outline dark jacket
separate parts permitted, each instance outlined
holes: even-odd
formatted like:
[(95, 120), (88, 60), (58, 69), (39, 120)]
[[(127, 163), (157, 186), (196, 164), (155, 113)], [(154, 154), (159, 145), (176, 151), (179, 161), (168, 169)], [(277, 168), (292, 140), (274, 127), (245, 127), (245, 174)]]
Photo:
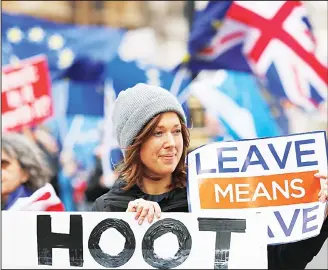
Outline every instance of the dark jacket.
[(308, 263), (312, 261), (314, 257), (318, 254), (322, 247), (328, 237), (328, 218), (326, 218), (319, 235), (308, 239), (292, 243), (276, 245), (268, 246), (268, 269), (305, 269)]
[(96, 200), (93, 206), (92, 211), (120, 212), (125, 212), (128, 206), (129, 202), (139, 198), (152, 201), (157, 201), (161, 208), (162, 212), (188, 212), (188, 206), (187, 193), (185, 188), (180, 188), (174, 189), (166, 194), (160, 195), (150, 195), (145, 193), (136, 185), (130, 189), (126, 191), (122, 190), (125, 185), (125, 181), (118, 179), (112, 187), (111, 190)]
[[(320, 234), (318, 236), (294, 243), (275, 245), (268, 246), (268, 269), (305, 269), (306, 265), (318, 254), (328, 236), (328, 219), (326, 219)], [(123, 191), (121, 188), (125, 185), (124, 181), (120, 180), (119, 179), (110, 191), (96, 200), (92, 210), (95, 211), (122, 212), (126, 211), (129, 202), (138, 198), (143, 198), (146, 200), (156, 201), (157, 197), (146, 194), (143, 192), (136, 186), (127, 191)], [(167, 194), (163, 199), (158, 202), (163, 212), (188, 212), (188, 202), (186, 189), (175, 189)]]

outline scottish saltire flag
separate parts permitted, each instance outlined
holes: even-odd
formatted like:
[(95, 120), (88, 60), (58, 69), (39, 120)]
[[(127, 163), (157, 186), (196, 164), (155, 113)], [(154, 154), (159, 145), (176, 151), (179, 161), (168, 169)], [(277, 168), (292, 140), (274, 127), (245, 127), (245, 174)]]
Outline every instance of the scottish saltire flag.
[(197, 77), (190, 85), (190, 94), (194, 95), (200, 102), (208, 114), (218, 119), (219, 123), (223, 125), (225, 132), (219, 135), (236, 140), (272, 136), (276, 136), (285, 134), (274, 118), (266, 101), (261, 94), (256, 78), (251, 74), (243, 72), (220, 70), (218, 71), (203, 71), (199, 73)]
[[(51, 74), (53, 80), (69, 76), (85, 81), (90, 77), (92, 79), (100, 74), (103, 69), (103, 63), (109, 61), (116, 53), (126, 30), (122, 29), (97, 26), (84, 26), (56, 23), (26, 15), (20, 15), (2, 12), (2, 31), (1, 35), (2, 41), (2, 64), (14, 63), (20, 60), (39, 54), (45, 54), (47, 57)], [(69, 71), (69, 75), (65, 73)]]
[(288, 101), (308, 111), (312, 111), (327, 100), (328, 71), (327, 64), (316, 56), (316, 43), (305, 7), (301, 1), (229, 1), (209, 1), (208, 5), (202, 10), (196, 13), (188, 48), (190, 55), (188, 63), (190, 69), (197, 72), (203, 69), (228, 69), (251, 72), (259, 77), (270, 92), (277, 97)]

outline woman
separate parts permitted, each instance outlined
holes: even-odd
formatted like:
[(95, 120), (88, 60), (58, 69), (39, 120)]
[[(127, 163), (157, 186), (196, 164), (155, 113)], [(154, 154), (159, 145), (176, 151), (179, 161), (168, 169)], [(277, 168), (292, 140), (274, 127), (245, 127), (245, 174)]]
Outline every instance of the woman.
[(113, 118), (113, 122), (119, 144), (123, 151), (125, 161), (117, 169), (121, 177), (115, 183), (109, 192), (96, 200), (93, 211), (112, 211), (116, 212), (135, 211), (138, 203), (140, 210), (136, 217), (141, 225), (146, 216), (151, 223), (155, 213), (159, 216), (161, 211), (180, 212), (188, 212), (186, 185), (186, 167), (185, 160), (189, 143), (189, 134), (186, 124), (186, 119), (183, 109), (174, 96), (161, 88), (138, 83), (136, 86), (120, 93), (116, 101)]
[[(189, 134), (186, 125), (186, 119), (182, 108), (175, 97), (167, 91), (161, 88), (144, 84), (139, 84), (120, 93), (115, 104), (113, 122), (119, 144), (124, 154), (124, 160), (118, 168), (120, 177), (109, 192), (97, 199), (93, 207), (93, 211), (136, 212), (135, 218), (140, 225), (147, 217), (148, 222), (152, 222), (155, 214), (159, 218), (161, 212), (188, 212), (188, 208), (186, 188), (186, 167), (185, 160), (189, 143)], [(304, 268), (320, 250), (327, 236), (322, 232), (319, 236), (295, 243), (284, 245), (268, 246), (268, 252), (269, 269), (294, 268)], [(326, 189), (321, 195), (320, 200), (324, 201), (328, 198)], [(320, 175), (314, 176), (319, 179), (327, 177)], [(296, 262), (289, 259), (296, 257)]]
[(42, 152), (32, 140), (21, 134), (11, 133), (2, 134), (2, 142), (1, 146), (2, 150), (1, 167), (1, 180), (2, 210), (23, 210), (46, 211), (64, 211), (64, 208), (53, 187), (49, 183), (52, 173)]

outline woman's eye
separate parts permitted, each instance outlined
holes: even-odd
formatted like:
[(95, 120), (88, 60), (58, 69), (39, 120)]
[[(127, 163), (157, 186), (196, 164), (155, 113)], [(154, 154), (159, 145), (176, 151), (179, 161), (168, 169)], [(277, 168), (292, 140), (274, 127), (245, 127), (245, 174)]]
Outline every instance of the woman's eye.
[(158, 137), (162, 135), (162, 132), (160, 131), (156, 132), (154, 132), (154, 136)]
[(179, 130), (175, 130), (174, 133), (175, 134), (180, 134), (181, 133), (181, 129), (177, 129)]

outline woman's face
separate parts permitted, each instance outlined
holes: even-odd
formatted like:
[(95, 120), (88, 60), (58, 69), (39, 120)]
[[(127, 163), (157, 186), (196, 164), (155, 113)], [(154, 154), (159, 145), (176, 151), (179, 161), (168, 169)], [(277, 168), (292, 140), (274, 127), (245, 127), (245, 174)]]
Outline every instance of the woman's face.
[(140, 154), (141, 160), (151, 174), (155, 174), (155, 176), (165, 177), (166, 176), (174, 171), (181, 158), (183, 150), (183, 139), (181, 131), (181, 125), (180, 120), (177, 114), (173, 112), (167, 112), (162, 114), (162, 116), (158, 124), (150, 138), (147, 139), (142, 145)]
[(1, 164), (1, 174), (2, 188), (1, 192), (2, 196), (6, 196), (13, 192), (14, 191), (22, 184), (28, 180), (28, 176), (27, 172), (22, 169), (19, 163), (16, 159), (11, 158), (7, 155), (5, 151), (2, 151)]

